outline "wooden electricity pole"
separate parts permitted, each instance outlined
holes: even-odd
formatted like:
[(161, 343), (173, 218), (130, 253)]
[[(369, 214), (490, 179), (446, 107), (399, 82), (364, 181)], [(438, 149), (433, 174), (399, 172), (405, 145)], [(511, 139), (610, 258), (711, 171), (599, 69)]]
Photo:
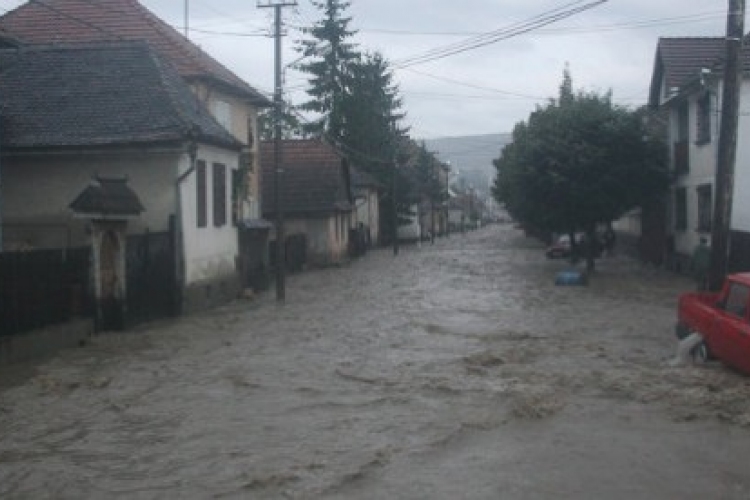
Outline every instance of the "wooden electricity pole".
[(744, 32), (745, 0), (729, 0), (727, 21), (726, 50), (723, 83), (715, 190), (716, 195), (714, 209), (711, 239), (711, 255), (708, 282), (709, 290), (717, 290), (721, 287), (728, 268), (729, 242), (737, 142), (740, 96), (742, 80), (742, 62), (741, 57)]
[(284, 214), (281, 198), (281, 183), (283, 179), (281, 156), (281, 126), (283, 101), (282, 100), (282, 79), (281, 50), (282, 28), (281, 13), (283, 6), (297, 6), (296, 1), (280, 0), (269, 0), (264, 2), (258, 1), (258, 8), (274, 8), (275, 14), (275, 28), (274, 32), (275, 44), (275, 79), (274, 102), (274, 210), (276, 217), (276, 246), (275, 250), (276, 276), (275, 282), (277, 302), (285, 302), (285, 272), (286, 268)]

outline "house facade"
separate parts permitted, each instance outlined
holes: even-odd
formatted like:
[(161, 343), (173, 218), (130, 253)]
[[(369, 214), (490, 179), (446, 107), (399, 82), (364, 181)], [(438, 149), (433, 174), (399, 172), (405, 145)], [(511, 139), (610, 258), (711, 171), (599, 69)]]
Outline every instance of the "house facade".
[[(281, 172), (278, 177), (280, 181), (278, 189), (280, 207), (284, 214), (287, 258), (301, 251), (304, 255), (303, 265), (318, 267), (343, 263), (349, 259), (350, 230), (355, 228), (354, 199), (352, 193), (349, 166), (345, 157), (330, 145), (319, 139), (281, 141)], [(273, 142), (262, 142), (261, 147), (261, 162), (263, 166), (263, 216), (269, 220), (275, 220), (277, 213), (275, 185), (275, 150)], [(299, 241), (304, 241), (304, 249), (300, 250), (297, 246)]]
[[(127, 41), (144, 42), (164, 61), (172, 65), (191, 89), (202, 105), (242, 146), (240, 162), (232, 181), (233, 201), (231, 208), (233, 218), (241, 222), (239, 240), (244, 243), (240, 260), (244, 275), (248, 275), (248, 270), (264, 265), (265, 255), (254, 250), (267, 244), (268, 224), (261, 220), (261, 197), (257, 117), (260, 109), (273, 106), (271, 101), (135, 0), (46, 0), (42, 2), (31, 1), (0, 16), (0, 39), (19, 41), (26, 44), (96, 44)], [(211, 166), (215, 160), (206, 158)], [(222, 158), (214, 162), (221, 165)]]
[(383, 186), (375, 179), (370, 175), (356, 168), (350, 168), (352, 188), (354, 199), (354, 215), (355, 227), (362, 229), (365, 233), (368, 246), (376, 246), (380, 244), (380, 208), (379, 204), (380, 196)]
[(84, 246), (90, 244), (96, 221), (75, 216), (69, 205), (94, 178), (125, 178), (144, 208), (140, 215), (127, 221), (126, 235), (172, 232), (175, 286), (182, 309), (196, 309), (236, 295), (238, 242), (232, 214), (232, 177), (237, 175), (243, 145), (227, 132), (198, 101), (180, 75), (145, 43), (124, 43), (110, 44), (28, 47), (0, 52), (0, 93), (2, 99), (0, 148), (3, 250)]
[[(668, 140), (671, 166), (674, 176), (667, 203), (667, 259), (676, 270), (686, 270), (692, 253), (702, 237), (710, 239), (715, 197), (715, 179), (717, 160), (723, 74), (721, 61), (724, 51), (724, 38), (661, 38), (657, 47), (649, 101), (650, 107), (664, 109), (668, 122)], [(750, 200), (742, 196), (750, 186), (750, 145), (741, 139), (750, 133), (750, 122), (747, 111), (750, 100), (750, 79), (746, 78), (750, 65), (750, 55), (746, 49), (743, 54), (744, 74), (741, 90), (741, 104), (738, 137), (731, 229), (730, 267), (734, 269), (750, 269), (750, 261), (746, 256), (750, 243)]]

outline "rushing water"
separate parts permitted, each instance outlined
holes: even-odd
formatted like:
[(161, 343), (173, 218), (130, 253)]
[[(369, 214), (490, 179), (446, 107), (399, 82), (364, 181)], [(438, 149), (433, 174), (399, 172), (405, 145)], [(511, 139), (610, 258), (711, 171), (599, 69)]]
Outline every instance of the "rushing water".
[(43, 363), (0, 370), (6, 382), (0, 390), (0, 498), (364, 498), (368, 499), (627, 498), (750, 498), (747, 458), (750, 454), (750, 382), (718, 365), (673, 367), (666, 362), (674, 352), (673, 324), (676, 295), (691, 283), (664, 271), (644, 267), (622, 256), (602, 260), (588, 287), (555, 287), (554, 276), (566, 263), (546, 260), (539, 244), (509, 227), (497, 226), (419, 246), (403, 247), (399, 257), (380, 249), (347, 266), (293, 276), (288, 281), (286, 305), (275, 305), (272, 293), (203, 314), (151, 325), (129, 333), (97, 336), (87, 347), (66, 351)]

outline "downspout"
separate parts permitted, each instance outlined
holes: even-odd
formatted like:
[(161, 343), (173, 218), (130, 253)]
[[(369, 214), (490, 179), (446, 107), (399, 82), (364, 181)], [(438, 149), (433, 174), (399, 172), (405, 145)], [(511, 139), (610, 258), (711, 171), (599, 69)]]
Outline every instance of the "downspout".
[[(2, 208), (3, 194), (2, 169), (0, 165), (0, 253), (2, 253), (3, 249), (3, 212)], [(2, 142), (2, 132), (0, 129), (0, 159), (2, 155), (2, 150), (1, 146)]]
[(189, 159), (189, 166), (187, 170), (178, 176), (175, 183), (176, 193), (175, 249), (175, 282), (176, 286), (175, 295), (175, 313), (181, 313), (183, 306), (183, 293), (186, 277), (184, 222), (182, 207), (181, 185), (195, 170), (197, 154), (197, 144), (194, 138), (190, 135), (187, 147), (187, 151)]

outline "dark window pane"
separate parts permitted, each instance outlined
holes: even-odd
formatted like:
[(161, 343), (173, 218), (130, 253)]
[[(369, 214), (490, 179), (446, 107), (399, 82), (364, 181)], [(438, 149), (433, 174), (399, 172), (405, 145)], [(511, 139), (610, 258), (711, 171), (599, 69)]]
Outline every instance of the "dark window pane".
[(207, 223), (207, 188), (206, 183), (207, 179), (206, 164), (204, 160), (198, 160), (196, 163), (196, 213), (197, 227), (206, 227)]
[(218, 163), (213, 163), (213, 197), (214, 219), (214, 227), (220, 227), (225, 225), (227, 221), (227, 181), (226, 166)]

